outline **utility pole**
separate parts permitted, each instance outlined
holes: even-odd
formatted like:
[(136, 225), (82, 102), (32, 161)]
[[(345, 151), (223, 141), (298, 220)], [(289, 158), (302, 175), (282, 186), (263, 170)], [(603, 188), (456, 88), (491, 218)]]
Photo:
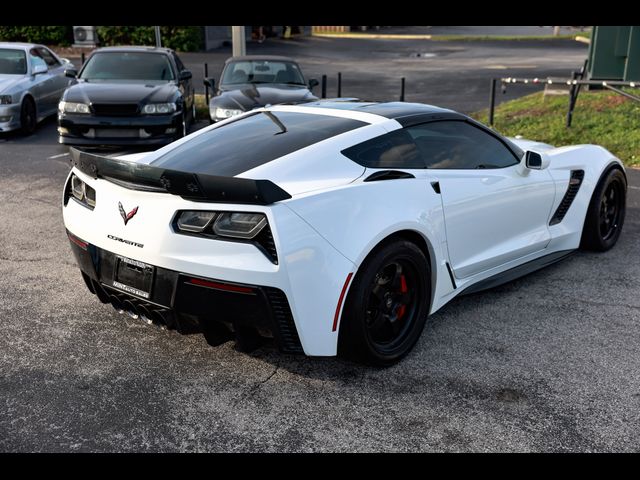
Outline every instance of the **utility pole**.
[(245, 26), (232, 26), (232, 56), (242, 56), (246, 55)]
[(162, 47), (160, 30), (160, 26), (155, 26), (155, 37), (156, 47)]

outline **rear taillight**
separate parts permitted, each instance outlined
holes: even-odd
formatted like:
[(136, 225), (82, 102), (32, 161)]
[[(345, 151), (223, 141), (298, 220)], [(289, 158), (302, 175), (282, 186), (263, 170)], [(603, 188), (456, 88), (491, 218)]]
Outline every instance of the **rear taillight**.
[(88, 185), (77, 176), (72, 174), (67, 184), (65, 191), (64, 204), (68, 204), (68, 199), (72, 198), (79, 203), (92, 211), (96, 204), (96, 193), (94, 189)]
[(232, 212), (184, 210), (177, 212), (172, 223), (173, 230), (177, 233), (214, 239), (240, 241), (255, 244), (274, 264), (279, 263), (272, 234), (265, 214), (257, 212)]

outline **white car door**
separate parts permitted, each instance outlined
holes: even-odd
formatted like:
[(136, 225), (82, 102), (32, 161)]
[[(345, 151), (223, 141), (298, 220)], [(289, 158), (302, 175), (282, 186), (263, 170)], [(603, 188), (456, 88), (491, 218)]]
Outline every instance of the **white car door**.
[(456, 277), (462, 279), (518, 259), (545, 248), (550, 240), (548, 222), (555, 195), (554, 182), (548, 170), (536, 170), (522, 169), (515, 152), (496, 136), (465, 121), (446, 120), (427, 123), (407, 128), (421, 152), (429, 169), (430, 181), (439, 187), (443, 206), (448, 249), (452, 269)]

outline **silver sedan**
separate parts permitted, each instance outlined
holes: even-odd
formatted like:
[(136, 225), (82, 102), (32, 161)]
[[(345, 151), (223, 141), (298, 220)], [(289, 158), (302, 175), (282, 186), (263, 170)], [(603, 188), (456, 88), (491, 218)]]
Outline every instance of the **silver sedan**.
[(59, 99), (67, 86), (76, 82), (75, 78), (65, 76), (65, 70), (76, 68), (68, 60), (59, 57), (45, 46), (33, 44), (0, 42), (0, 132), (21, 129), (24, 133), (29, 134), (35, 130), (38, 122), (50, 115), (56, 113)]

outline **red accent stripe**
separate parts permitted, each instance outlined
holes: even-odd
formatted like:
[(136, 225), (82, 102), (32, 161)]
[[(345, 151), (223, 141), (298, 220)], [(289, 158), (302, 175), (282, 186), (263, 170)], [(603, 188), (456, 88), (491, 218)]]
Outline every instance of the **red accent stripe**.
[(189, 282), (196, 285), (228, 291), (243, 293), (255, 293), (253, 288), (234, 285), (226, 284), (195, 278), (190, 278)]
[(86, 250), (88, 246), (88, 243), (81, 240), (70, 233), (68, 233), (68, 238), (74, 243), (83, 249), (85, 249)]
[(338, 302), (335, 313), (332, 331), (336, 332), (338, 322), (338, 318), (339, 318), (343, 301), (348, 287), (351, 279), (353, 275), (353, 272), (348, 274), (342, 289)]

